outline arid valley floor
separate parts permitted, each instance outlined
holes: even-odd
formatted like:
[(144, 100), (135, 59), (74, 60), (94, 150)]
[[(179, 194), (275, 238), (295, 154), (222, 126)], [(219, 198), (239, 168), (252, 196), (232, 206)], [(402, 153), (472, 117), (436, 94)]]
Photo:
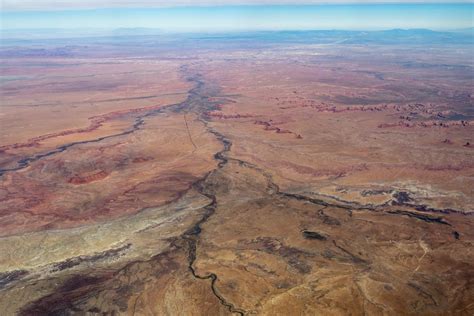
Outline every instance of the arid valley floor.
[(0, 89), (0, 315), (470, 315), (474, 315), (474, 65), (472, 44), (436, 40), (406, 44), (412, 34), (390, 34), (401, 41), (390, 43), (362, 34), (305, 33), (255, 34), (228, 37), (196, 35), (182, 38), (148, 36), (63, 39), (40, 42), (4, 41), (1, 48)]

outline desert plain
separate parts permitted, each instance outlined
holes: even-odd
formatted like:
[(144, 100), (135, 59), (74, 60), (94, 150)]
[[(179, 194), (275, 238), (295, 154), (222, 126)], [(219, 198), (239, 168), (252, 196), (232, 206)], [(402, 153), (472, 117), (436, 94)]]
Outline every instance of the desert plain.
[(280, 34), (277, 40), (262, 33), (239, 36), (194, 36), (156, 40), (154, 36), (65, 40), (26, 43), (6, 40), (1, 46), (0, 91), (0, 315), (472, 315), (474, 311), (474, 63), (471, 43), (414, 42), (397, 33), (401, 42), (387, 43), (360, 34), (314, 33)]

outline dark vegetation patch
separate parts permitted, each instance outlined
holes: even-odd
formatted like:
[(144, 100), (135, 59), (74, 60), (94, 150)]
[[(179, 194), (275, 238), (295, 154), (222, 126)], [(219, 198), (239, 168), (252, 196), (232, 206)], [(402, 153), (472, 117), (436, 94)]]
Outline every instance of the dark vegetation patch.
[(443, 217), (433, 216), (430, 215), (413, 212), (400, 210), (392, 210), (387, 213), (392, 214), (405, 215), (409, 217), (415, 218), (429, 223), (435, 223), (447, 225), (451, 225), (449, 223), (445, 221)]
[(11, 271), (5, 272), (0, 273), (0, 289), (1, 289), (7, 286), (8, 284), (20, 279), (28, 274), (29, 273), (25, 270), (15, 270)]
[(304, 238), (309, 239), (314, 239), (323, 241), (327, 240), (327, 237), (317, 232), (305, 230), (303, 230), (302, 233), (304, 237)]
[(130, 248), (132, 244), (127, 244), (122, 247), (111, 249), (101, 252), (95, 254), (90, 256), (81, 256), (67, 259), (67, 260), (57, 263), (53, 265), (52, 272), (60, 271), (66, 269), (71, 268), (80, 264), (84, 262), (95, 262), (100, 260), (119, 256), (122, 252)]

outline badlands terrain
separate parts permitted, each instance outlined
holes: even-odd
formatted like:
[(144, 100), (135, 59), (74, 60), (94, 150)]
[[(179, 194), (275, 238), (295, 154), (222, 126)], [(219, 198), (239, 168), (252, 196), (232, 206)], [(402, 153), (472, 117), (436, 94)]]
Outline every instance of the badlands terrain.
[(453, 35), (432, 33), (413, 37), (398, 30), (393, 34), (328, 32), (262, 33), (227, 36), (126, 36), (33, 41), (4, 40), (1, 47), (0, 90), (0, 315), (459, 315), (474, 315), (474, 75), (473, 45)]

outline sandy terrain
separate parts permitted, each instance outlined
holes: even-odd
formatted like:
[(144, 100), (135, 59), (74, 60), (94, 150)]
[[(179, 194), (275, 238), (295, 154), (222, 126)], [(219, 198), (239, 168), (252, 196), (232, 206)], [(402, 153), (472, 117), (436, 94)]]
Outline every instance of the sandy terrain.
[(1, 82), (0, 195), (0, 305), (3, 315), (459, 315), (473, 315), (474, 133), (472, 62), (464, 48), (434, 47), (427, 56), (425, 47), (338, 45), (279, 45), (242, 48), (198, 47), (173, 60), (178, 50), (172, 47), (153, 52), (147, 47), (109, 56), (111, 49), (100, 45), (76, 57), (35, 56), (5, 58)]

